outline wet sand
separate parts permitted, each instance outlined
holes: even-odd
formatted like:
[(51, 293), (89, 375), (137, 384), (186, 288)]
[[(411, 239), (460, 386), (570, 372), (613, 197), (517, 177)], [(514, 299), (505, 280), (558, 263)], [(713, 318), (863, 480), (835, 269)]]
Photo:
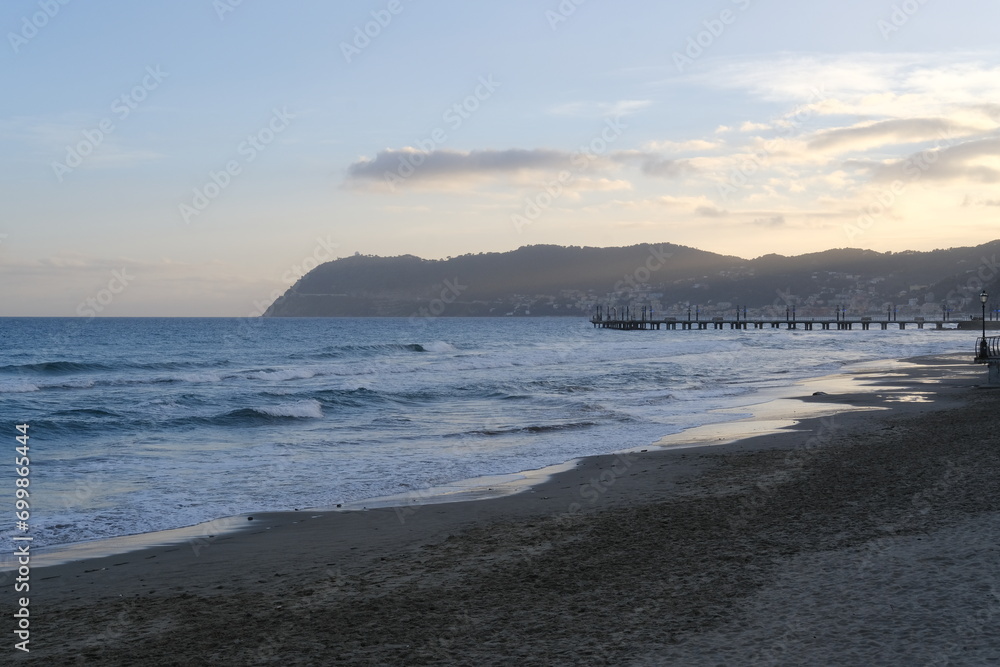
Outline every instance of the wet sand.
[[(806, 419), (787, 429), (718, 446), (703, 445), (740, 431), (732, 427), (696, 434), (662, 443), (672, 447), (589, 458), (525, 492), (489, 500), (344, 512), (312, 511), (255, 515), (242, 530), (101, 558), (31, 569), (31, 654), (15, 651), (9, 630), (3, 660), (51, 665), (330, 664), (410, 665), (414, 664), (859, 665), (1000, 664), (1000, 391), (984, 386), (986, 371), (955, 355), (857, 373), (853, 384), (874, 384), (875, 391), (850, 391), (852, 384), (834, 379), (806, 382), (799, 407), (821, 404), (828, 416)], [(12, 630), (12, 594), (7, 583), (2, 612)], [(782, 422), (773, 410), (761, 410), (761, 419)], [(638, 443), (608, 443), (623, 450)]]

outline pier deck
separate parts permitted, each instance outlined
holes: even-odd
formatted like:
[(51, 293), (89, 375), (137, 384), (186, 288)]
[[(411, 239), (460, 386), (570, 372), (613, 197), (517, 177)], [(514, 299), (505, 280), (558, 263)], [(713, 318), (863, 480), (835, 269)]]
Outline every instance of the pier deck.
[(645, 330), (658, 329), (679, 330), (738, 329), (755, 329), (824, 330), (868, 330), (876, 327), (882, 330), (895, 329), (904, 330), (909, 326), (916, 326), (919, 330), (931, 325), (936, 329), (944, 329), (946, 324), (956, 325), (954, 321), (916, 319), (908, 320), (878, 320), (870, 318), (830, 320), (740, 319), (715, 318), (708, 320), (682, 320), (674, 318), (654, 319), (610, 319), (595, 317), (590, 319), (595, 328), (603, 328), (625, 330)]

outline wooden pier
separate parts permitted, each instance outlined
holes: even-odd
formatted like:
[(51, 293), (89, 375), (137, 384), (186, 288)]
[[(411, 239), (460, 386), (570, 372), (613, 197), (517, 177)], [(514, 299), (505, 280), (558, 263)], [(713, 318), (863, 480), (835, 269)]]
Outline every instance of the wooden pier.
[(811, 330), (868, 330), (876, 327), (882, 330), (895, 329), (904, 330), (909, 326), (914, 326), (921, 330), (930, 325), (939, 330), (944, 329), (945, 324), (957, 324), (953, 321), (929, 320), (918, 318), (907, 320), (877, 320), (872, 318), (824, 320), (756, 319), (726, 319), (718, 317), (707, 320), (691, 320), (675, 318), (651, 319), (647, 318), (631, 319), (608, 319), (597, 316), (590, 319), (595, 328), (626, 330), (658, 330), (662, 329), (675, 330), (766, 329)]

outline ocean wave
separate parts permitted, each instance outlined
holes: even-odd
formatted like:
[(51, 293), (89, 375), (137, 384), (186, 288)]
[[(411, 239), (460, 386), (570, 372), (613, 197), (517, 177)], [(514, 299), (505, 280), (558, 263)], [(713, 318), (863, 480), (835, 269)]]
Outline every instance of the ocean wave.
[(45, 383), (41, 385), (41, 389), (87, 389), (95, 387), (95, 381), (87, 379), (71, 379), (63, 382), (53, 383)]
[(88, 363), (65, 361), (52, 361), (13, 365), (0, 366), (0, 372), (9, 373), (61, 374), (65, 374), (113, 370), (109, 366), (98, 363)]
[(181, 381), (195, 384), (206, 383), (215, 383), (220, 382), (229, 377), (231, 377), (218, 372), (208, 371), (203, 372), (179, 374), (175, 379)]
[(300, 379), (309, 379), (314, 377), (319, 373), (315, 370), (302, 368), (291, 368), (293, 369), (272, 370), (268, 370), (249, 373), (246, 377), (250, 379), (269, 381), (284, 381)]
[(190, 420), (212, 425), (252, 425), (283, 420), (306, 419), (318, 419), (323, 417), (322, 406), (320, 402), (315, 400), (306, 400), (295, 403), (270, 405), (236, 409), (213, 417)]
[(58, 411), (53, 413), (54, 416), (83, 416), (106, 417), (120, 417), (119, 413), (97, 408), (79, 408), (75, 409), (71, 409)]
[(40, 387), (31, 383), (21, 381), (19, 382), (0, 382), (0, 393), (26, 393), (39, 391)]
[(408, 351), (413, 352), (424, 352), (428, 351), (425, 346), (415, 343), (406, 344), (402, 343), (384, 343), (380, 344), (354, 344), (331, 346), (314, 352), (293, 354), (288, 357), (294, 359), (328, 359), (341, 358), (349, 356), (368, 356), (388, 352)]
[(194, 368), (203, 369), (207, 363), (213, 367), (227, 366), (229, 362), (223, 359), (208, 362), (204, 361), (193, 362), (185, 361), (145, 362), (123, 362), (112, 365), (97, 362), (57, 361), (48, 361), (0, 366), (0, 373), (30, 373), (42, 375), (56, 375), (133, 370), (184, 370)]
[(322, 406), (319, 401), (313, 400), (307, 400), (292, 404), (258, 407), (252, 409), (264, 415), (274, 417), (305, 418), (323, 418)]
[(600, 422), (590, 421), (583, 421), (560, 424), (535, 425), (523, 426), (513, 426), (504, 428), (488, 429), (477, 429), (458, 434), (452, 434), (444, 437), (462, 437), (471, 435), (476, 436), (498, 436), (527, 433), (534, 434), (539, 434), (589, 428), (600, 425)]
[[(453, 352), (459, 350), (455, 346), (447, 342), (438, 340), (439, 341), (433, 341), (422, 346), (422, 350), (429, 352)], [(419, 344), (415, 347), (421, 347)]]

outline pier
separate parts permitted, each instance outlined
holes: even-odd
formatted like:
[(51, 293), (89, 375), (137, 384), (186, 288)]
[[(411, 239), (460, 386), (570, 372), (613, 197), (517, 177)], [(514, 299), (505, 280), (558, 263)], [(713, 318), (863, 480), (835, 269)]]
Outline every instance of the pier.
[(904, 330), (909, 326), (924, 329), (927, 325), (939, 330), (946, 328), (945, 324), (960, 324), (953, 321), (935, 320), (928, 320), (919, 317), (908, 320), (878, 320), (867, 317), (854, 319), (816, 320), (755, 318), (729, 319), (718, 317), (707, 320), (684, 320), (670, 317), (659, 319), (643, 317), (635, 319), (607, 319), (598, 315), (590, 319), (595, 328), (626, 330), (685, 330), (756, 329), (821, 330), (868, 330), (874, 328), (885, 330), (891, 329)]

